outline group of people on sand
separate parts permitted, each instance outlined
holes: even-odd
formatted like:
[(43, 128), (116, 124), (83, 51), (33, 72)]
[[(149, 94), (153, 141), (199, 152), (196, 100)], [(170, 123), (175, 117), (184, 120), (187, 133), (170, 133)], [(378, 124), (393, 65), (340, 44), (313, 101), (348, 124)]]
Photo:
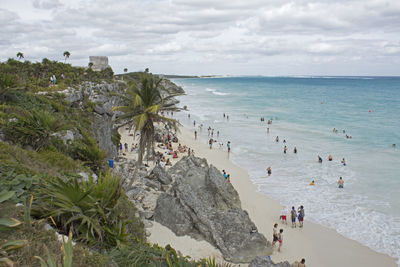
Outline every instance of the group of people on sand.
[[(302, 228), (305, 215), (305, 213), (303, 205), (301, 205), (297, 208), (297, 212), (294, 206), (292, 206), (292, 208), (290, 212), (291, 224), (292, 228), (296, 228), (297, 227), (296, 220), (297, 218), (299, 225), (299, 227)], [(281, 209), (280, 219), (282, 223), (283, 224), (287, 225), (287, 214), (288, 212), (285, 206)]]
[(162, 142), (158, 144), (157, 143), (157, 148), (162, 149), (162, 153), (161, 151), (157, 151), (155, 157), (156, 155), (156, 164), (162, 166), (160, 167), (165, 168), (167, 166), (172, 166), (172, 162), (168, 156), (172, 156), (173, 159), (177, 159), (180, 157), (179, 154), (184, 154), (185, 152), (189, 156), (194, 154), (194, 150), (190, 148), (185, 145), (178, 144), (177, 148), (175, 150), (173, 147), (172, 141), (176, 136), (168, 131), (167, 135), (163, 134)]
[[(121, 142), (119, 145), (119, 153), (124, 156), (126, 156), (126, 152), (127, 154), (129, 151), (129, 147), (127, 143), (123, 143), (125, 144), (123, 146)], [(138, 144), (136, 144), (132, 143), (131, 146), (130, 152), (134, 152), (138, 149)]]
[[(277, 251), (280, 252), (281, 252), (281, 248), (283, 243), (283, 234), (284, 230), (282, 228), (278, 230), (278, 223), (275, 223), (273, 227), (273, 236), (272, 247), (274, 248), (277, 242), (279, 243)], [(302, 258), (296, 267), (306, 267), (304, 258)]]

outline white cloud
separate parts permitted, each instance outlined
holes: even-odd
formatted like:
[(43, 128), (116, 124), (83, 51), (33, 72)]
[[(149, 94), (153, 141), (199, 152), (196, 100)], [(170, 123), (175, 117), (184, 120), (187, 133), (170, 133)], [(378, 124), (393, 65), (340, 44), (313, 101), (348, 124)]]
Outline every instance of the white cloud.
[(203, 0), (135, 0), (131, 1), (113, 0), (24, 0), (24, 10), (12, 0), (2, 0), (0, 11), (0, 61), (15, 56), (16, 52), (22, 51), (27, 59), (35, 61), (45, 57), (61, 61), (63, 51), (67, 50), (71, 52), (70, 63), (87, 66), (88, 55), (107, 55), (116, 72), (121, 72), (125, 66), (130, 70), (140, 70), (150, 66), (154, 72), (192, 74), (266, 74), (270, 75), (301, 74), (354, 74), (398, 75), (400, 52), (400, 0), (349, 0), (343, 1), (313, 0), (285, 1), (277, 0), (241, 0), (225, 1)]

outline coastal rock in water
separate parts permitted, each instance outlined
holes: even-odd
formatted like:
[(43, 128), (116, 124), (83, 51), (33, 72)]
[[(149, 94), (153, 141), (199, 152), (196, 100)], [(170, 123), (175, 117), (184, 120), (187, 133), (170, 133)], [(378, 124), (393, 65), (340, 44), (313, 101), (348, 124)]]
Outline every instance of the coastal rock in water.
[[(291, 267), (291, 265), (288, 261), (277, 263), (276, 264), (272, 261), (263, 257), (258, 256), (252, 260), (248, 267)], [(295, 266), (297, 267), (297, 265)]]
[(173, 181), (171, 195), (164, 193), (160, 195), (155, 209), (154, 220), (169, 228), (178, 235), (190, 235), (198, 238), (199, 234), (207, 241), (219, 248), (226, 260), (237, 263), (249, 262), (258, 255), (268, 255), (272, 253), (270, 244), (262, 234), (258, 233), (256, 227), (246, 212), (242, 210), (239, 195), (233, 187), (214, 166), (208, 166), (207, 160), (189, 156), (182, 159), (167, 172)]

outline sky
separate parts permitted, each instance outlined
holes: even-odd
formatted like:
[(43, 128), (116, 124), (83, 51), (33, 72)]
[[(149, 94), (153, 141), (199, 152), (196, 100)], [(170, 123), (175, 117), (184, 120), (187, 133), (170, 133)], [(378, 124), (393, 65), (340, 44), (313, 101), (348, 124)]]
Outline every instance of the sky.
[(152, 73), (195, 75), (263, 75), (268, 76), (291, 75), (349, 75), (400, 76), (400, 0), (228, 0), (36, 0), (0, 0), (0, 62), (15, 57), (17, 52), (23, 52), (26, 60), (39, 61), (44, 57), (63, 62), (63, 51), (69, 51), (71, 55), (67, 61), (73, 65), (87, 66), (89, 56), (108, 56), (110, 65), (116, 73), (121, 73), (125, 67), (130, 71), (139, 71), (149, 68)]

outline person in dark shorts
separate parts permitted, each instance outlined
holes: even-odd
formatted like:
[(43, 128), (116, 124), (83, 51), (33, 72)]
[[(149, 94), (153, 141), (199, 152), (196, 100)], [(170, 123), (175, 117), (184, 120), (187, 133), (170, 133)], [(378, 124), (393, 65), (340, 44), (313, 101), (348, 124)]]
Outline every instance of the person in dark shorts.
[(273, 229), (273, 239), (272, 246), (273, 248), (278, 240), (278, 225), (279, 224), (275, 223)]
[(292, 228), (295, 227), (296, 227), (296, 221), (297, 213), (294, 206), (292, 206), (291, 214)]

